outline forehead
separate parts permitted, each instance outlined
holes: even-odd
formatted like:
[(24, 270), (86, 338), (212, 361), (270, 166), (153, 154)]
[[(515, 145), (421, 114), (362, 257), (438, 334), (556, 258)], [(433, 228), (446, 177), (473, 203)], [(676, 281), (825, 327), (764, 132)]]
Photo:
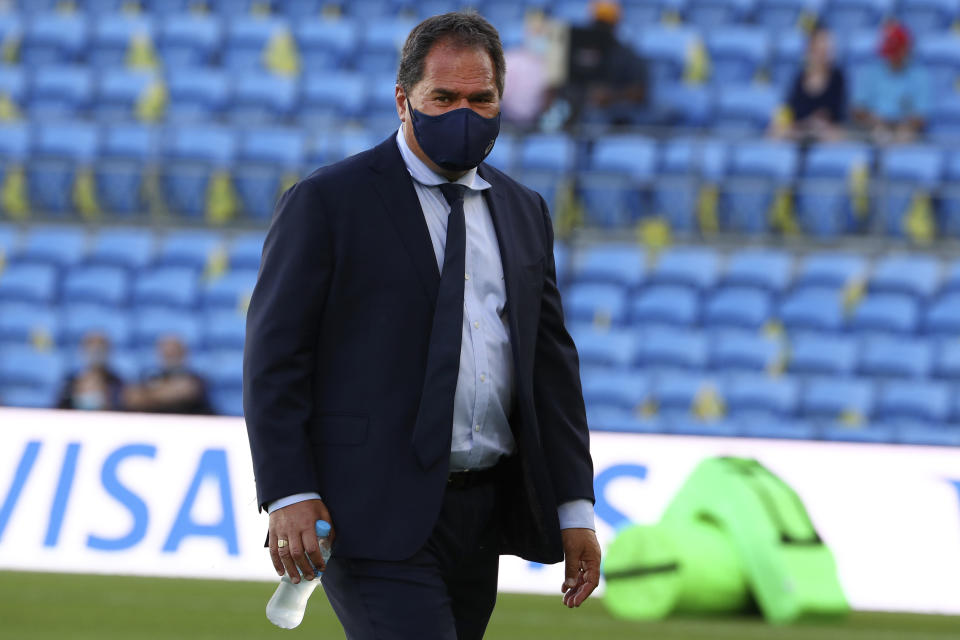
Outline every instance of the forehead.
[(464, 87), (474, 91), (482, 89), (495, 89), (495, 77), (492, 60), (488, 52), (480, 46), (460, 45), (449, 40), (443, 40), (433, 45), (425, 59), (423, 76), (417, 88), (428, 91), (438, 88), (454, 89), (458, 87)]

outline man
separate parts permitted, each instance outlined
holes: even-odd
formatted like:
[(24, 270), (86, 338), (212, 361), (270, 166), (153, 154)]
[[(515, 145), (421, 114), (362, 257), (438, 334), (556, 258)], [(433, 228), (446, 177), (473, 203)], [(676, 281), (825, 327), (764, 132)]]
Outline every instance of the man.
[(856, 80), (853, 104), (853, 116), (856, 122), (868, 130), (879, 145), (891, 142), (911, 142), (922, 134), (929, 111), (931, 99), (929, 78), (924, 67), (909, 63), (912, 45), (910, 33), (898, 22), (890, 22), (884, 26), (879, 51), (885, 61), (868, 67)]
[(93, 410), (107, 411), (120, 409), (123, 382), (119, 375), (110, 367), (109, 360), (111, 346), (107, 335), (94, 331), (85, 335), (82, 341), (82, 348), (84, 356), (84, 367), (67, 378), (64, 383), (56, 407), (62, 409)]
[(171, 335), (159, 337), (156, 344), (157, 354), (161, 365), (158, 370), (149, 373), (141, 384), (128, 386), (123, 395), (125, 408), (132, 411), (183, 414), (213, 414), (208, 397), (207, 386), (203, 378), (186, 366), (187, 347), (178, 337)]
[(244, 369), (244, 403), (260, 505), (270, 512), (268, 543), (277, 574), (313, 578), (312, 565), (324, 568), (312, 526), (318, 518), (333, 523), (333, 555), (322, 578), (325, 591), (349, 638), (481, 638), (494, 606), (499, 553), (550, 563), (566, 558), (565, 605), (578, 607), (598, 584), (600, 552), (593, 530), (592, 470), (575, 347), (565, 329), (556, 284), (550, 220), (543, 199), (482, 162), (498, 134), (504, 68), (502, 48), (494, 27), (474, 13), (452, 13), (427, 19), (412, 31), (402, 51), (395, 93), (402, 129), (373, 149), (316, 172), (282, 196), (265, 243), (261, 269), (249, 310)]

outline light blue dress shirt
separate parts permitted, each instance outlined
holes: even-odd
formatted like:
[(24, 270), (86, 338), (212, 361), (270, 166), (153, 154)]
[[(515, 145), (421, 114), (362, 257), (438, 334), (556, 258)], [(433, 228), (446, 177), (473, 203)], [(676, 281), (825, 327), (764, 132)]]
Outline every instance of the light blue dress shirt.
[[(505, 313), (506, 291), (499, 245), (491, 216), (482, 192), (492, 187), (472, 169), (456, 182), (467, 187), (464, 202), (466, 237), (464, 309), (460, 365), (455, 395), (450, 470), (476, 470), (491, 467), (503, 456), (513, 454), (517, 447), (508, 420), (513, 399), (514, 375), (509, 329)], [(442, 270), (449, 207), (438, 186), (449, 181), (432, 171), (407, 145), (401, 127), (397, 136), (397, 144), (413, 182), (427, 225), (439, 270)], [(593, 507), (589, 500), (576, 500), (559, 505), (558, 514), (561, 528), (594, 528)], [(316, 493), (304, 493), (277, 500), (268, 506), (268, 512), (305, 499), (320, 498)]]
[(923, 119), (928, 118), (931, 105), (930, 84), (927, 71), (918, 65), (912, 64), (900, 70), (894, 70), (888, 64), (881, 62), (872, 65), (866, 69), (855, 84), (854, 99), (854, 106), (867, 109), (883, 120), (889, 122), (897, 122), (912, 117)]

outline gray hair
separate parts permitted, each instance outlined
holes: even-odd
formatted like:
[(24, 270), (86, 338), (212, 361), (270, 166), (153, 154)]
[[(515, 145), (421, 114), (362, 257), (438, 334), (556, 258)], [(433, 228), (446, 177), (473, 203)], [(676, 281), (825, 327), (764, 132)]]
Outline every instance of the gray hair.
[(503, 49), (497, 30), (485, 19), (474, 11), (460, 11), (430, 17), (419, 24), (410, 33), (401, 51), (401, 58), (397, 75), (397, 82), (409, 96), (410, 91), (423, 77), (426, 57), (434, 45), (441, 41), (448, 41), (457, 46), (483, 48), (490, 56), (494, 69), (494, 78), (500, 97), (504, 89), (505, 63)]

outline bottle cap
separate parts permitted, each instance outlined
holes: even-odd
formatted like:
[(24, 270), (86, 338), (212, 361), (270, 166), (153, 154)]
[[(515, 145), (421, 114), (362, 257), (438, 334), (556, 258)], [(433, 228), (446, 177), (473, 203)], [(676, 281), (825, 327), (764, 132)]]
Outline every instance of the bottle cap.
[(318, 538), (324, 538), (328, 536), (331, 530), (331, 524), (323, 520), (317, 520), (315, 524), (315, 530)]

